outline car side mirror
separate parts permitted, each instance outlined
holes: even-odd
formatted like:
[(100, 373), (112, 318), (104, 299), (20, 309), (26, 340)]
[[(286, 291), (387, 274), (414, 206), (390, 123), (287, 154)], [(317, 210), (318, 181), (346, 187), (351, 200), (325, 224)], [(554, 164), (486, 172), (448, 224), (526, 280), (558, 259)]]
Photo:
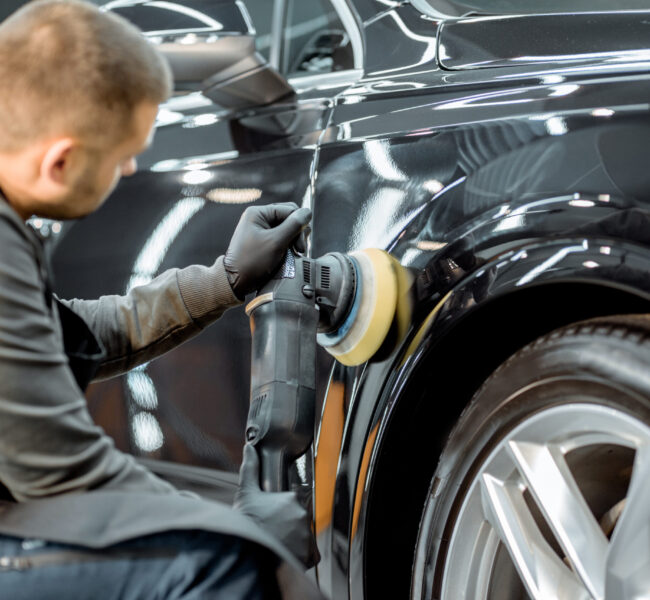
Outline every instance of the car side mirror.
[(191, 44), (161, 43), (158, 48), (167, 59), (171, 67), (177, 91), (199, 90), (206, 96), (223, 107), (237, 109), (268, 104), (293, 93), (293, 89), (287, 81), (256, 52), (254, 36), (242, 35), (221, 37), (211, 42), (199, 42)]
[(104, 5), (103, 9), (119, 14), (134, 23), (168, 60), (174, 77), (175, 91), (180, 92), (199, 91), (219, 105), (230, 109), (242, 109), (271, 103), (295, 92), (287, 80), (270, 65), (255, 49), (255, 32), (244, 4), (233, 0), (217, 2), (198, 2), (194, 0), (185, 0), (174, 2), (160, 2), (153, 0), (114, 0)]

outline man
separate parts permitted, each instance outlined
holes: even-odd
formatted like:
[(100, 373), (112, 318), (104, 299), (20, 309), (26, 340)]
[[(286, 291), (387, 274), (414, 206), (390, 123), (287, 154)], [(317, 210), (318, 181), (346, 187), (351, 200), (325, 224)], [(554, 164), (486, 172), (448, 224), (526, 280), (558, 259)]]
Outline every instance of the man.
[(51, 293), (41, 247), (24, 221), (32, 215), (60, 219), (82, 217), (96, 210), (121, 178), (136, 172), (136, 155), (149, 146), (158, 105), (172, 92), (169, 71), (164, 61), (131, 24), (79, 0), (40, 0), (26, 5), (0, 25), (0, 76), (5, 91), (0, 97), (0, 481), (9, 499), (0, 506), (0, 596), (10, 598), (225, 598), (320, 597), (314, 586), (300, 572), (298, 562), (286, 548), (307, 559), (310, 534), (305, 512), (291, 493), (267, 494), (259, 490), (256, 452), (246, 446), (237, 503), (239, 511), (180, 492), (116, 449), (102, 430), (91, 422), (82, 391), (91, 379), (111, 377), (162, 354), (196, 334), (268, 279), (310, 218), (310, 211), (285, 204), (248, 208), (238, 226), (226, 254), (209, 267), (199, 266), (170, 270), (124, 297), (110, 296), (96, 300), (61, 301)]

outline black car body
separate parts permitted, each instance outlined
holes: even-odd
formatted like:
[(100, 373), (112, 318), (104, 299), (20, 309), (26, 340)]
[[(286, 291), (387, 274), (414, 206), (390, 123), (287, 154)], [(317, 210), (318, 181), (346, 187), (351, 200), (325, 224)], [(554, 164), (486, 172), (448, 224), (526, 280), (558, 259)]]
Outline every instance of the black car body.
[[(52, 243), (57, 292), (63, 297), (91, 298), (124, 291), (167, 268), (211, 261), (224, 251), (241, 212), (249, 204), (292, 201), (314, 210), (310, 255), (372, 247), (384, 248), (418, 275), (419, 293), (408, 338), (395, 353), (357, 368), (344, 368), (323, 352), (318, 358), (317, 395), (322, 411), (317, 434), (315, 469), (307, 459), (299, 467), (314, 484), (316, 529), (322, 559), (316, 571), (321, 588), (335, 599), (407, 597), (422, 508), (447, 436), (478, 388), (504, 360), (533, 340), (563, 326), (593, 317), (647, 312), (650, 295), (650, 51), (648, 45), (650, 10), (584, 11), (577, 1), (552, 14), (520, 14), (522, 2), (493, 2), (488, 16), (460, 3), (429, 1), (335, 0), (301, 4), (279, 0), (262, 8), (244, 0), (254, 21), (250, 24), (241, 2), (186, 0), (167, 2), (109, 2), (107, 7), (132, 19), (151, 35), (181, 43), (179, 36), (241, 34), (257, 26), (258, 47), (296, 91), (268, 104), (238, 108), (220, 107), (196, 91), (177, 96), (161, 108), (154, 146), (139, 159), (139, 173), (124, 180), (99, 212), (77, 223), (35, 223)], [(117, 380), (95, 384), (87, 394), (93, 415), (121, 447), (176, 484), (216, 498), (228, 498), (234, 489), (248, 404), (250, 336), (244, 311), (232, 310), (199, 337), (153, 363)]]

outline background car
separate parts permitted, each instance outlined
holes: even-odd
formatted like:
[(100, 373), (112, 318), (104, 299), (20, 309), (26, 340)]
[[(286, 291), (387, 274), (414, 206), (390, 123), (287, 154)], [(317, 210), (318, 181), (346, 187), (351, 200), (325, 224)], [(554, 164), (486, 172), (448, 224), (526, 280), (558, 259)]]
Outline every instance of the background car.
[[(622, 1), (613, 12), (609, 2), (572, 0), (534, 4), (520, 0), (330, 0), (178, 0), (173, 2), (117, 0), (104, 5), (134, 21), (170, 58), (195, 48), (197, 76), (176, 69), (178, 94), (161, 107), (154, 146), (140, 158), (140, 172), (123, 181), (101, 211), (77, 223), (32, 222), (50, 242), (60, 296), (89, 298), (129, 290), (167, 268), (212, 261), (223, 252), (242, 210), (250, 204), (291, 200), (314, 210), (311, 256), (370, 247), (384, 248), (416, 274), (417, 301), (408, 337), (399, 349), (358, 368), (344, 368), (322, 353), (318, 357), (317, 392), (322, 411), (314, 453), (297, 464), (299, 475), (314, 488), (316, 530), (322, 559), (315, 574), (322, 589), (336, 599), (400, 597), (457, 599), (640, 598), (650, 589), (649, 515), (650, 447), (650, 223), (648, 2)], [(176, 485), (227, 500), (234, 490), (248, 402), (249, 326), (242, 310), (232, 310), (202, 335), (164, 357), (121, 378), (93, 385), (87, 396), (94, 417), (122, 448)], [(264, 60), (252, 54), (253, 41)]]

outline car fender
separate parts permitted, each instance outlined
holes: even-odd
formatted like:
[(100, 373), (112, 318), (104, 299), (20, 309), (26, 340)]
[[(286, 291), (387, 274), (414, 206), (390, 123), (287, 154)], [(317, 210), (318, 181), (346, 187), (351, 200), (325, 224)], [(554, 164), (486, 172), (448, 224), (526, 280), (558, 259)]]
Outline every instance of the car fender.
[[(509, 330), (517, 331), (511, 343), (499, 342), (499, 352), (490, 358), (490, 344), (483, 339), (481, 361), (468, 360), (468, 371), (479, 363), (491, 369), (517, 349), (542, 334), (567, 323), (603, 314), (647, 311), (650, 297), (650, 247), (602, 235), (602, 228), (595, 228), (601, 235), (579, 235), (519, 244), (514, 248), (498, 254), (456, 282), (447, 291), (443, 286), (418, 306), (413, 328), (400, 350), (384, 361), (371, 363), (356, 369), (334, 369), (323, 411), (315, 464), (334, 461), (336, 465), (335, 484), (318, 480), (324, 470), (317, 467), (315, 481), (316, 512), (320, 512), (319, 541), (325, 560), (318, 571), (320, 575), (331, 559), (328, 588), (337, 593), (347, 593), (346, 570), (352, 586), (363, 586), (362, 572), (369, 553), (376, 552), (367, 537), (373, 502), (381, 502), (382, 487), (373, 486), (385, 462), (386, 451), (395, 444), (393, 438), (400, 421), (394, 417), (412, 400), (413, 385), (423, 373), (434, 391), (439, 380), (447, 391), (455, 386), (446, 373), (437, 369), (431, 357), (459, 351), (458, 344), (450, 351), (450, 345), (462, 329), (463, 344), (472, 339), (471, 330), (481, 331), (499, 329), (501, 320), (507, 315), (508, 323), (501, 333), (505, 339)], [(454, 421), (475, 389), (471, 389), (440, 411), (447, 421)], [(329, 452), (320, 453), (324, 432), (332, 422), (332, 412), (338, 415), (340, 444), (328, 439)], [(533, 297), (542, 298), (542, 306), (555, 302), (544, 318), (520, 309)], [(418, 278), (432, 280), (431, 269), (437, 262), (434, 255), (418, 273)], [(433, 449), (428, 459), (431, 472), (438, 459)], [(360, 589), (351, 591), (351, 597), (363, 597)], [(445, 427), (431, 428), (431, 434), (444, 432)], [(344, 404), (349, 406), (343, 422), (341, 413)], [(347, 563), (349, 567), (340, 573), (336, 566)], [(322, 507), (322, 501), (332, 501), (331, 509)], [(330, 490), (330, 498), (322, 493), (323, 485)], [(405, 490), (400, 496), (406, 501), (409, 491)], [(428, 488), (430, 474), (423, 477)], [(417, 524), (418, 515), (409, 515)], [(421, 459), (414, 451), (413, 460)]]

